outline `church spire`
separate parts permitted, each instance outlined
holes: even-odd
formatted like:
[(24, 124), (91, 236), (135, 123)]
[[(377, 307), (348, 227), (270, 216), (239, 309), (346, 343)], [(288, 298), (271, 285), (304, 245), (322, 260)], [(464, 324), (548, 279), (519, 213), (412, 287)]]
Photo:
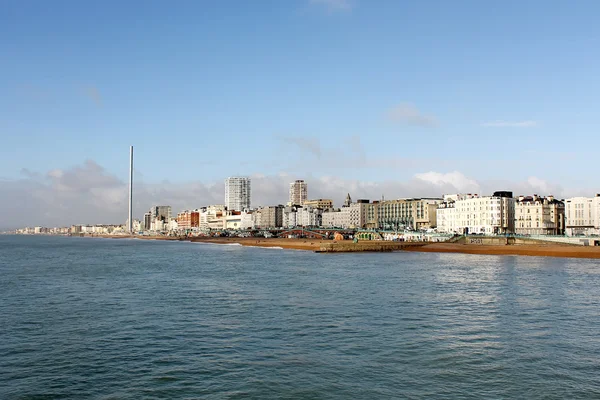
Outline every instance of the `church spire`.
[(351, 205), (352, 201), (352, 200), (349, 193), (348, 193), (345, 200), (344, 205), (345, 207), (349, 207)]

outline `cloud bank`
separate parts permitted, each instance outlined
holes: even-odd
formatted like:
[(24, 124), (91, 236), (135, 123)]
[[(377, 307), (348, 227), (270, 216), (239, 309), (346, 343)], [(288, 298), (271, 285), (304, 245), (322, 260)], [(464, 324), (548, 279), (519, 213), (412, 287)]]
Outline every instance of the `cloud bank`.
[[(91, 159), (80, 165), (65, 169), (56, 169), (41, 173), (23, 169), (20, 179), (4, 181), (0, 188), (0, 209), (5, 211), (1, 219), (0, 230), (12, 229), (27, 226), (67, 226), (72, 224), (125, 223), (127, 216), (127, 206), (128, 190), (126, 182), (109, 173), (101, 166)], [(409, 197), (440, 197), (444, 194), (469, 192), (485, 195), (497, 190), (512, 190), (515, 195), (524, 194), (554, 195), (560, 198), (578, 195), (592, 195), (593, 191), (566, 191), (561, 187), (535, 177), (530, 177), (524, 182), (497, 181), (479, 182), (458, 171), (443, 172), (429, 171), (416, 174), (409, 180), (363, 181), (329, 176), (309, 177), (283, 173), (275, 175), (252, 175), (252, 206), (282, 204), (288, 200), (289, 183), (296, 179), (304, 179), (308, 182), (309, 198), (331, 198), (338, 207), (342, 203), (346, 193), (350, 193), (353, 199), (389, 199)], [(159, 183), (146, 183), (136, 171), (134, 195), (134, 217), (138, 219), (153, 205), (162, 204), (171, 205), (174, 213), (186, 209), (191, 209), (212, 204), (222, 204), (224, 200), (224, 183), (195, 181), (179, 183), (166, 181)]]

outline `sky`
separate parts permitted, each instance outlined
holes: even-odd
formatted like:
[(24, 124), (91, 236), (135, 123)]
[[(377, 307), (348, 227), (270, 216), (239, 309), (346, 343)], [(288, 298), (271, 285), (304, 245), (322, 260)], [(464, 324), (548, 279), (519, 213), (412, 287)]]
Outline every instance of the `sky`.
[(223, 202), (223, 180), (228, 176), (250, 176), (253, 180), (253, 205), (286, 203), (289, 184), (294, 178), (307, 180), (310, 198), (329, 196), (339, 205), (348, 191), (355, 198), (438, 196), (452, 192), (509, 190), (563, 197), (594, 194), (600, 190), (595, 162), (600, 144), (597, 124), (600, 95), (600, 27), (597, 23), (599, 1), (506, 1), (494, 3), (475, 1), (318, 0), (192, 1), (105, 1), (101, 2), (6, 0), (0, 13), (0, 133), (3, 143), (0, 160), (0, 229), (28, 225), (65, 225), (79, 223), (122, 223), (126, 218), (129, 145), (135, 146), (135, 217), (140, 218), (153, 203), (171, 204), (174, 211)]

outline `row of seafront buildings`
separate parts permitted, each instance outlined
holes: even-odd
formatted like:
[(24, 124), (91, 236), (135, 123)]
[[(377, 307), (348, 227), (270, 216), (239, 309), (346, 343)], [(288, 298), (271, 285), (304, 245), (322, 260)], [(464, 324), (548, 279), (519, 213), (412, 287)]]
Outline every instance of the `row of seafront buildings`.
[[(311, 228), (369, 229), (392, 231), (408, 230), (413, 231), (427, 231), (448, 234), (477, 234), (492, 235), (509, 234), (532, 235), (600, 235), (600, 194), (593, 197), (578, 197), (560, 200), (550, 196), (544, 197), (536, 195), (514, 197), (511, 191), (499, 191), (485, 197), (475, 194), (454, 194), (436, 198), (409, 198), (371, 201), (366, 199), (352, 200), (349, 193), (341, 207), (335, 208), (332, 199), (308, 199), (308, 184), (301, 179), (290, 183), (288, 204), (251, 208), (251, 179), (244, 177), (232, 177), (225, 180), (225, 204), (204, 206), (191, 210), (184, 210), (172, 216), (171, 206), (154, 206), (146, 213), (141, 221), (135, 220), (133, 224), (133, 232), (190, 234), (214, 231), (233, 230), (247, 230), (306, 227)], [(69, 228), (26, 228), (18, 233), (126, 234), (126, 225), (75, 225)]]
[(550, 196), (544, 197), (536, 195), (514, 197), (511, 191), (499, 191), (485, 197), (475, 194), (461, 194), (445, 195), (440, 198), (410, 198), (373, 201), (362, 199), (353, 202), (349, 193), (340, 208), (335, 208), (332, 199), (308, 199), (308, 185), (302, 179), (290, 183), (289, 200), (286, 205), (280, 205), (251, 208), (251, 183), (249, 178), (234, 177), (225, 181), (225, 204), (208, 206), (181, 212), (171, 219), (169, 206), (156, 206), (146, 214), (142, 230), (160, 230), (196, 231), (266, 229), (304, 227), (352, 229), (402, 230), (426, 230), (449, 234), (481, 234), (488, 235), (509, 234), (532, 235), (600, 235), (600, 194), (593, 197), (578, 197), (562, 200)]

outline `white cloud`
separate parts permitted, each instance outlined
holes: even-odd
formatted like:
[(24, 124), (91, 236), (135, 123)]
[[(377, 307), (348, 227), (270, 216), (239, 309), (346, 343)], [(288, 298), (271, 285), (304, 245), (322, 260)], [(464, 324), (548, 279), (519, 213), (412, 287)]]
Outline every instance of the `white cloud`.
[(336, 11), (350, 11), (353, 7), (353, 2), (350, 0), (310, 0), (311, 4), (325, 7), (329, 11), (335, 12)]
[(480, 185), (475, 180), (468, 178), (463, 174), (457, 171), (445, 173), (431, 171), (429, 172), (416, 174), (415, 178), (434, 185), (442, 187), (446, 187), (450, 186), (454, 188), (457, 193), (480, 193)]
[(391, 109), (388, 114), (389, 118), (394, 121), (403, 123), (408, 125), (426, 127), (434, 127), (438, 125), (438, 121), (434, 116), (425, 114), (418, 110), (414, 105), (407, 103), (402, 103)]
[(507, 121), (495, 121), (483, 123), (482, 122), (481, 126), (486, 127), (502, 127), (525, 128), (538, 127), (538, 122), (531, 120), (526, 120), (524, 121), (515, 121), (511, 122)]
[(544, 180), (541, 179), (534, 176), (528, 178), (527, 183), (534, 189), (538, 188), (537, 189), (542, 193), (548, 193), (549, 187), (548, 183)]

